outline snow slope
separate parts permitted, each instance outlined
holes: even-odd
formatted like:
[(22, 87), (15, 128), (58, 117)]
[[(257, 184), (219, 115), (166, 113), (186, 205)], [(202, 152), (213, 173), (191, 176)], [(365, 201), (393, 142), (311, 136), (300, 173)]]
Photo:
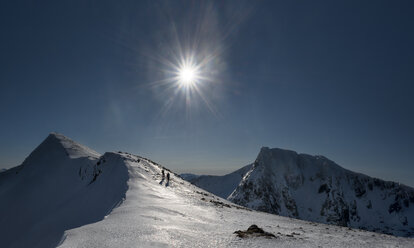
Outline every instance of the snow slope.
[[(123, 167), (118, 167), (110, 160), (117, 160), (108, 154), (101, 157), (97, 152), (80, 145), (61, 135), (52, 133), (38, 146), (20, 166), (8, 170), (0, 174), (0, 230), (1, 236), (0, 247), (52, 247), (58, 244), (65, 230), (100, 220), (125, 197), (127, 186), (128, 171)], [(91, 183), (98, 174), (101, 180)]]
[[(0, 196), (2, 200), (0, 223), (0, 247), (179, 247), (414, 247), (413, 239), (374, 233), (342, 227), (308, 222), (246, 209), (206, 192), (187, 182), (171, 172), (171, 181), (167, 182), (161, 178), (161, 169), (168, 170), (148, 159), (125, 153), (106, 153), (98, 158), (96, 153), (88, 149), (82, 149), (74, 142), (60, 135), (51, 134), (29, 157), (22, 165), (0, 174)], [(273, 239), (260, 238), (240, 239), (232, 232), (247, 229), (251, 224), (255, 224), (276, 235)]]
[[(248, 171), (242, 170), (243, 178), (237, 182), (227, 179), (234, 173), (220, 177), (199, 176), (190, 181), (194, 184), (216, 194), (218, 188), (227, 193), (219, 195), (235, 203), (245, 206), (249, 208), (290, 217), (311, 221), (346, 226), (402, 236), (414, 236), (414, 189), (394, 182), (388, 182), (344, 169), (323, 156), (312, 156), (291, 151), (279, 149), (262, 148), (256, 160)], [(228, 196), (227, 192), (232, 192)]]

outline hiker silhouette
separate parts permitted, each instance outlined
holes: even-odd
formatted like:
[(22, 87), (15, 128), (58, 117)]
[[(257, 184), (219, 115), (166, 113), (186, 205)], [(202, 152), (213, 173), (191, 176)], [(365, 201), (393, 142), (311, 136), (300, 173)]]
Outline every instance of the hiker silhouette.
[(161, 185), (162, 185), (165, 179), (165, 175), (164, 170), (161, 171), (162, 175), (162, 180), (158, 183)]
[(167, 177), (166, 175), (167, 180), (165, 186), (166, 187), (168, 187), (170, 182), (170, 173), (167, 173)]

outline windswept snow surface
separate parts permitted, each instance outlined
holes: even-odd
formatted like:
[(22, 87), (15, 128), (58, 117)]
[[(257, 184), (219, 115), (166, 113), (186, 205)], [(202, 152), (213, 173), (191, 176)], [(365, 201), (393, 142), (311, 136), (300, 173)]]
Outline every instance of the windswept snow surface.
[[(0, 209), (0, 247), (86, 247), (90, 248), (113, 247), (414, 247), (413, 239), (397, 237), (329, 225), (312, 223), (246, 209), (215, 196), (183, 180), (172, 172), (169, 183), (161, 178), (161, 170), (169, 171), (161, 166), (145, 158), (125, 153), (106, 153), (98, 158), (95, 153), (59, 135), (51, 134), (29, 157), (22, 165), (0, 174), (0, 195), (2, 202)], [(260, 238), (240, 239), (233, 232), (237, 230), (246, 230), (252, 223), (277, 236), (273, 239)], [(77, 152), (71, 153), (67, 148), (75, 148)]]

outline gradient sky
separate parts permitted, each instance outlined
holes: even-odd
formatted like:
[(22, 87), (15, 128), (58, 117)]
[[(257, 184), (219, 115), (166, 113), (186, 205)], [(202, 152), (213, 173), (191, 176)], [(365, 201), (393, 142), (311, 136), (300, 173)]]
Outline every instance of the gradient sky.
[[(414, 150), (414, 1), (129, 1), (83, 1), (1, 1), (0, 9), (0, 168), (16, 167), (51, 131), (59, 132), (100, 152), (121, 150), (148, 157), (178, 172), (222, 174), (253, 162), (262, 146), (277, 147), (314, 155), (324, 155), (347, 169), (414, 186), (414, 164), (412, 158)], [(192, 92), (190, 102), (170, 79), (171, 66), (180, 52), (193, 54), (199, 62), (209, 57), (203, 71), (207, 78), (199, 83), (200, 94)]]

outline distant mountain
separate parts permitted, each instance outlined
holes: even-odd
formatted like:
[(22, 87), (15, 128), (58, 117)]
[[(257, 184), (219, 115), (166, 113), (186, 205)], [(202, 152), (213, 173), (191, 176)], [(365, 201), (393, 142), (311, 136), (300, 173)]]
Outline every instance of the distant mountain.
[(253, 163), (243, 167), (229, 174), (222, 176), (201, 175), (187, 174), (181, 174), (180, 176), (184, 179), (192, 183), (197, 186), (206, 190), (214, 194), (223, 198), (227, 199), (230, 195), (237, 187), (240, 183), (247, 172), (251, 170)]
[(184, 174), (180, 174), (180, 177), (185, 180), (188, 181), (193, 180), (199, 177), (199, 175), (188, 173), (182, 173)]
[(189, 180), (193, 184), (237, 204), (253, 209), (275, 214), (311, 221), (351, 227), (402, 236), (414, 236), (414, 189), (410, 187), (393, 182), (384, 181), (344, 169), (330, 160), (322, 156), (312, 156), (291, 151), (279, 149), (262, 148), (255, 162), (225, 176), (199, 176)]

